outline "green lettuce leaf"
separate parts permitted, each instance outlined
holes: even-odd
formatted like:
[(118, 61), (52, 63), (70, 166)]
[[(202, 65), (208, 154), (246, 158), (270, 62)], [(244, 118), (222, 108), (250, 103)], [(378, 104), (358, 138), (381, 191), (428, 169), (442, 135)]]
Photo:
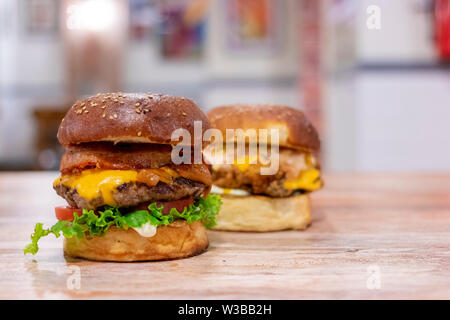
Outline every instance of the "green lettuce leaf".
[(149, 204), (148, 210), (140, 210), (130, 213), (122, 214), (117, 207), (112, 207), (108, 206), (102, 211), (94, 212), (94, 210), (82, 210), (82, 214), (79, 217), (74, 211), (74, 217), (73, 221), (60, 220), (49, 229), (44, 229), (42, 223), (37, 223), (31, 238), (31, 243), (24, 248), (24, 254), (28, 253), (35, 254), (39, 251), (38, 243), (39, 239), (50, 234), (54, 234), (58, 238), (61, 234), (65, 237), (69, 238), (73, 237), (82, 238), (92, 236), (103, 236), (112, 225), (125, 230), (129, 228), (137, 228), (147, 223), (157, 227), (162, 225), (166, 226), (178, 219), (186, 220), (189, 224), (196, 221), (200, 221), (204, 224), (206, 228), (211, 228), (216, 224), (215, 217), (219, 211), (222, 203), (220, 196), (216, 195), (209, 195), (206, 199), (202, 198), (198, 199), (191, 205), (180, 213), (173, 207), (167, 216), (162, 213), (163, 206), (158, 207), (156, 203)]

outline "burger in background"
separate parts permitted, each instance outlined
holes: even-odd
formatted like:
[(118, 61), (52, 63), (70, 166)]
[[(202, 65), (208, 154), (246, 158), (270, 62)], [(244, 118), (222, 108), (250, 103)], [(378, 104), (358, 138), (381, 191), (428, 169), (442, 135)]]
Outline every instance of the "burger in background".
[[(234, 156), (232, 163), (225, 161), (219, 163), (214, 160), (215, 147), (204, 149), (205, 156), (212, 164), (213, 193), (221, 194), (223, 203), (214, 229), (236, 231), (272, 231), (288, 229), (306, 229), (311, 222), (311, 217), (308, 193), (320, 189), (322, 185), (317, 154), (320, 148), (320, 141), (316, 130), (301, 111), (286, 106), (266, 105), (231, 105), (214, 108), (207, 115), (213, 128), (218, 129), (225, 138), (228, 131), (234, 130), (232, 137), (228, 136), (222, 149), (226, 155), (227, 149), (235, 147), (238, 141), (246, 141), (245, 157)], [(264, 174), (264, 168), (274, 165), (271, 161), (278, 161), (276, 171), (269, 174)], [(264, 129), (269, 132), (275, 130), (277, 138), (270, 136), (266, 141), (260, 134)], [(271, 148), (271, 154), (261, 156), (261, 147), (273, 147), (275, 143), (277, 148)], [(253, 143), (257, 143), (258, 153), (252, 155), (250, 151)], [(278, 153), (276, 158), (273, 153)]]
[[(60, 168), (61, 176), (54, 181), (53, 187), (58, 194), (66, 200), (69, 206), (55, 208), (56, 217), (59, 221), (49, 229), (44, 229), (41, 223), (37, 223), (30, 243), (23, 252), (35, 254), (38, 250), (37, 242), (42, 237), (52, 233), (58, 238), (61, 234), (65, 237), (64, 252), (68, 255), (96, 260), (117, 261), (137, 261), (182, 258), (200, 253), (208, 247), (206, 228), (214, 226), (216, 214), (220, 206), (220, 197), (208, 194), (211, 187), (211, 174), (206, 164), (173, 164), (171, 155), (174, 143), (171, 139), (172, 131), (182, 128), (194, 136), (194, 121), (199, 121), (205, 131), (210, 126), (206, 117), (193, 101), (184, 98), (153, 94), (135, 94), (107, 93), (94, 96), (74, 104), (61, 122), (58, 132), (58, 139), (65, 149)], [(193, 141), (182, 141), (192, 147)]]

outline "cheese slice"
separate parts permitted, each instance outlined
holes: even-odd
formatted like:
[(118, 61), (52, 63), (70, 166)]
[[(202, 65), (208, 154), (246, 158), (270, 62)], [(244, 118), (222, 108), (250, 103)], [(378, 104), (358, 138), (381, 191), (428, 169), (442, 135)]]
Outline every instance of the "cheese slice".
[(315, 169), (309, 169), (301, 171), (296, 179), (287, 180), (283, 183), (285, 188), (291, 190), (302, 189), (310, 191), (319, 189), (322, 185), (322, 182), (320, 178), (320, 174), (319, 170)]
[(171, 178), (178, 176), (175, 171), (163, 168), (159, 169), (131, 170), (97, 170), (99, 169), (85, 170), (77, 175), (63, 175), (55, 180), (53, 184), (55, 186), (61, 184), (70, 188), (76, 189), (79, 195), (88, 200), (92, 200), (102, 195), (103, 200), (106, 205), (115, 206), (116, 202), (113, 196), (118, 186), (127, 183), (139, 181), (154, 186), (160, 181), (167, 183), (169, 183)]
[(247, 170), (251, 164), (257, 164), (259, 159), (258, 160), (258, 156), (254, 156), (250, 157), (251, 156), (246, 156), (242, 158), (240, 158), (235, 160), (234, 164), (239, 170), (243, 172)]
[(61, 184), (70, 188), (76, 189), (79, 195), (88, 200), (92, 200), (102, 195), (105, 204), (113, 206), (117, 204), (112, 196), (117, 187), (125, 183), (136, 181), (137, 177), (137, 171), (129, 170), (84, 170), (78, 175), (64, 175), (58, 178), (53, 182), (54, 186)]

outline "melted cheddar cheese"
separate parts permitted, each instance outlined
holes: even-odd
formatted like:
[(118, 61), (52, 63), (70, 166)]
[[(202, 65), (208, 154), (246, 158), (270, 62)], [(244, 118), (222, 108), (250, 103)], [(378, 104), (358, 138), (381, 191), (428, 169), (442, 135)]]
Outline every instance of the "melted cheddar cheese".
[(76, 190), (80, 196), (88, 200), (95, 199), (101, 195), (103, 197), (105, 204), (113, 206), (117, 204), (116, 203), (112, 195), (116, 188), (122, 184), (132, 182), (137, 180), (137, 171), (129, 170), (84, 170), (78, 175), (64, 175), (58, 178), (53, 182), (54, 186), (60, 184)]
[(309, 169), (301, 171), (296, 179), (287, 180), (283, 183), (285, 188), (291, 190), (302, 189), (310, 191), (319, 189), (323, 185), (320, 178), (320, 174), (319, 170), (315, 169)]
[[(321, 188), (322, 184), (320, 177), (320, 172), (315, 167), (315, 160), (313, 156), (309, 154), (306, 154), (304, 160), (305, 165), (306, 169), (300, 171), (298, 175), (295, 179), (289, 179), (284, 182), (284, 188), (291, 190), (295, 190), (300, 189), (311, 191), (316, 190)], [(234, 162), (233, 165), (237, 167), (241, 172), (247, 171), (250, 165), (255, 163), (259, 163), (260, 159), (257, 157), (252, 157), (246, 156)], [(223, 189), (223, 194), (227, 194), (228, 189)]]
[(118, 186), (127, 183), (139, 181), (154, 186), (160, 181), (167, 183), (169, 183), (173, 177), (177, 177), (178, 175), (175, 171), (168, 168), (161, 168), (159, 169), (146, 169), (137, 171), (133, 170), (85, 170), (77, 175), (63, 175), (55, 180), (53, 184), (55, 186), (61, 184), (70, 188), (76, 189), (79, 195), (87, 200), (91, 200), (96, 198), (102, 196), (104, 203), (111, 206), (115, 206), (116, 202), (113, 196)]
[(259, 156), (255, 156), (249, 157), (251, 156), (246, 156), (242, 158), (240, 158), (235, 160), (234, 164), (239, 170), (243, 172), (247, 170), (251, 164), (257, 164), (259, 160), (258, 157)]

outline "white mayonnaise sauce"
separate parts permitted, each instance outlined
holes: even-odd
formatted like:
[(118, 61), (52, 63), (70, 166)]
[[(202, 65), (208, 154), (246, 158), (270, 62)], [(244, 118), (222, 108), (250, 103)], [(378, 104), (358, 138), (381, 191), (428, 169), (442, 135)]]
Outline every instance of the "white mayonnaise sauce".
[(136, 228), (132, 228), (137, 232), (143, 237), (152, 237), (156, 234), (157, 228), (157, 227), (150, 224), (151, 223), (148, 223), (144, 224), (140, 227)]

